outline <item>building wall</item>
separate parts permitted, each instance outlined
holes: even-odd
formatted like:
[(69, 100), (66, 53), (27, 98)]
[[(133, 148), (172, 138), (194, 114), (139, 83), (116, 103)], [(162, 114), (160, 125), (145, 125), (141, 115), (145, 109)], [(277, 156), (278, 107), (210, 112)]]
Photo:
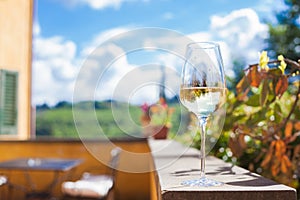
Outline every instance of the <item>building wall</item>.
[(19, 72), (18, 73), (18, 132), (15, 136), (19, 139), (27, 139), (30, 135), (31, 91), (31, 67), (32, 45), (32, 22), (33, 0), (0, 0), (0, 69), (5, 69)]

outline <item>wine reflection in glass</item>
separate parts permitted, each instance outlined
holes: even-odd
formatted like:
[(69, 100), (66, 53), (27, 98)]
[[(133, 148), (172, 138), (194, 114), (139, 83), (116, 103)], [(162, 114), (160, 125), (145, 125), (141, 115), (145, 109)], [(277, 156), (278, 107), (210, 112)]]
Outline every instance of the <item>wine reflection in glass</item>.
[(183, 67), (181, 78), (180, 98), (181, 102), (188, 110), (196, 115), (198, 120), (201, 134), (201, 141), (200, 154), (201, 161), (200, 166), (200, 178), (195, 180), (188, 180), (183, 182), (182, 185), (195, 186), (218, 186), (224, 183), (210, 179), (205, 176), (205, 158), (206, 154), (205, 149), (205, 141), (207, 120), (211, 114), (221, 108), (225, 101), (226, 97), (226, 89), (223, 64), (219, 46), (217, 43), (209, 42), (198, 42), (196, 43), (187, 44), (185, 63)]

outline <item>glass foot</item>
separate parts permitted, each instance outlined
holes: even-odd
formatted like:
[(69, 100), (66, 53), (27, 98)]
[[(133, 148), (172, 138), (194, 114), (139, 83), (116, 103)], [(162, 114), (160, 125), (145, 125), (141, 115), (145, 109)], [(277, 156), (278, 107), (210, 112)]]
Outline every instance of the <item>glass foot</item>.
[(190, 186), (201, 186), (205, 187), (214, 186), (220, 186), (224, 184), (224, 183), (203, 177), (204, 178), (200, 178), (195, 180), (187, 180), (181, 183), (181, 185)]

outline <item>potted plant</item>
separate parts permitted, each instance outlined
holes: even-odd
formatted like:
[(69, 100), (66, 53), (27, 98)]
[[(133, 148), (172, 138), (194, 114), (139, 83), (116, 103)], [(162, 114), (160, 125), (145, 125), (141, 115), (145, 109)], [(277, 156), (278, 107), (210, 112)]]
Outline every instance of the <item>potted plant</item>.
[(142, 112), (143, 112), (140, 119), (141, 119), (141, 123), (143, 127), (143, 134), (148, 137), (151, 136), (155, 139), (166, 139), (168, 134), (169, 129), (171, 126), (171, 116), (173, 112), (174, 108), (169, 108), (164, 98), (160, 98), (158, 102), (156, 104), (150, 105), (146, 103), (141, 106)]

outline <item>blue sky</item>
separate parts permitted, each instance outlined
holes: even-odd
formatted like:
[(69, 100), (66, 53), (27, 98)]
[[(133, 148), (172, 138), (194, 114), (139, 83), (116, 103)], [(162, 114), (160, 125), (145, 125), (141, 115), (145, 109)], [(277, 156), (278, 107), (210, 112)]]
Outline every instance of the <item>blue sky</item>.
[[(110, 5), (101, 8), (97, 8), (88, 4), (72, 3), (80, 0), (69, 1), (67, 0), (38, 0), (36, 4), (35, 13), (35, 19), (38, 20), (43, 36), (48, 37), (56, 35), (61, 35), (80, 44), (84, 43), (99, 32), (118, 27), (161, 27), (176, 30), (185, 34), (208, 30), (210, 23), (210, 17), (213, 15), (225, 15), (234, 10), (245, 8), (251, 8), (255, 10), (262, 16), (263, 6), (268, 4), (260, 0), (245, 1), (241, 0), (209, 0), (211, 1), (195, 0), (186, 1), (180, 0), (137, 0), (125, 1), (118, 6)], [(107, 1), (105, 0), (94, 0), (97, 1)]]
[[(262, 50), (262, 40), (267, 37), (267, 27), (262, 23), (265, 18), (272, 19), (272, 12), (283, 7), (280, 3), (274, 4), (272, 0), (253, 0), (249, 1), (241, 0), (192, 0), (188, 1), (180, 0), (36, 0), (34, 11), (33, 62), (33, 104), (47, 103), (51, 105), (63, 100), (71, 101), (73, 93), (75, 81), (81, 66), (88, 53), (96, 46), (113, 35), (137, 28), (148, 27), (160, 27), (180, 32), (196, 40), (212, 40), (220, 43), (226, 70), (229, 74), (234, 58), (246, 56), (250, 63), (256, 58), (257, 52)], [(130, 62), (125, 57), (122, 64), (131, 68)], [(114, 75), (109, 75), (114, 79)]]

